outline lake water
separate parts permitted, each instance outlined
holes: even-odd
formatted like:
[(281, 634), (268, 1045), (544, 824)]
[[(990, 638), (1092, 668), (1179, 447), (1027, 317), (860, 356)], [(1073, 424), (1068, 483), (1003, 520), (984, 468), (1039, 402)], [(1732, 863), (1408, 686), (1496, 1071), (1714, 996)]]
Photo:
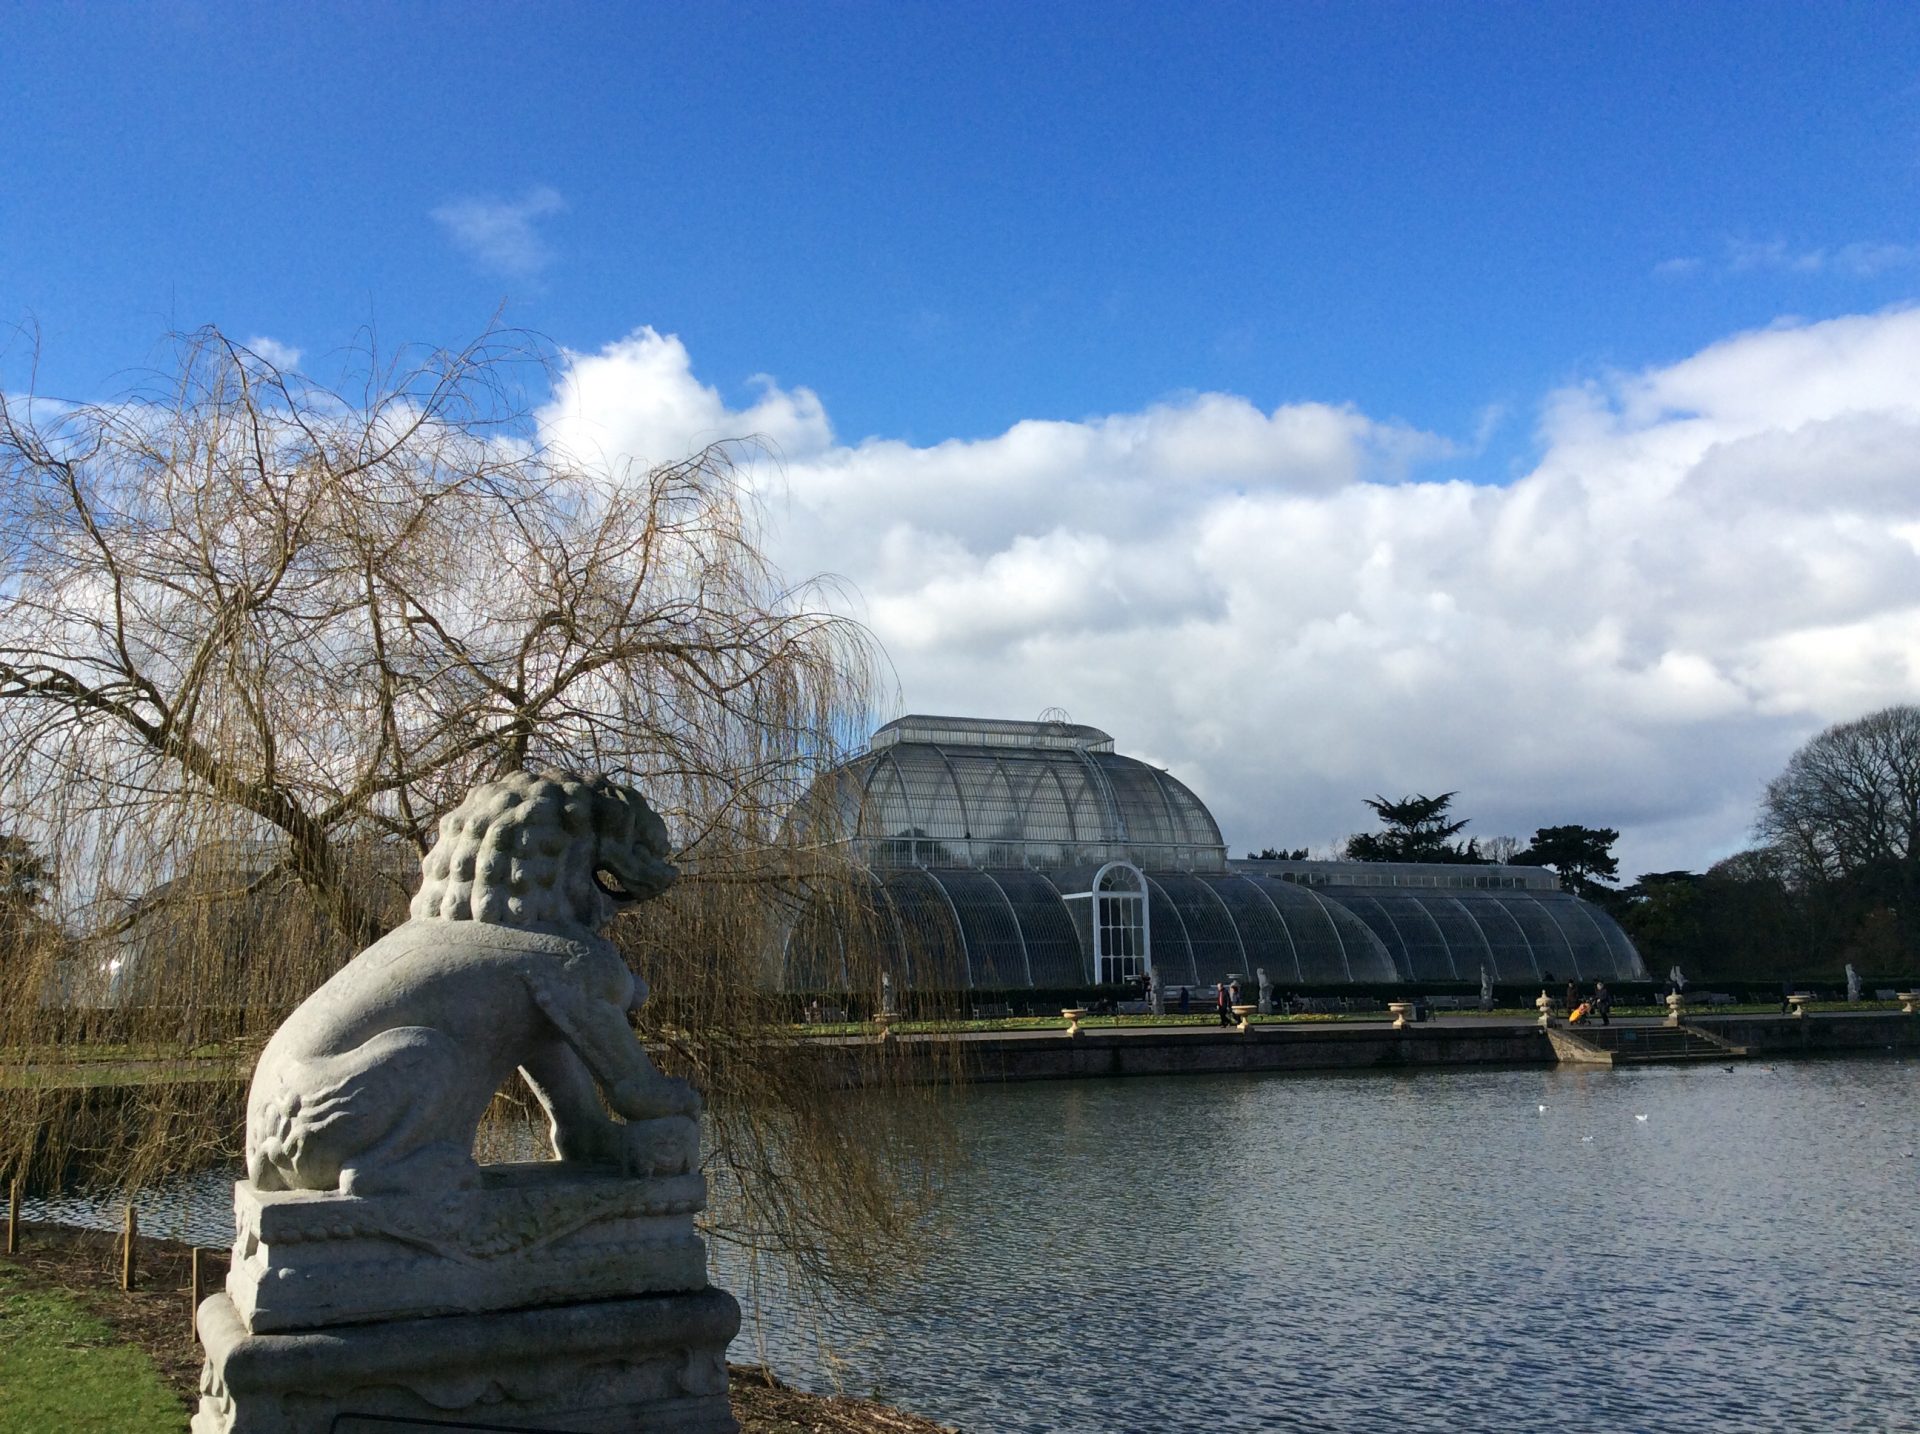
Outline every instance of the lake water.
[[(1882, 1061), (1483, 1071), (1352, 1076), (1247, 1076), (1034, 1084), (968, 1091), (958, 1114), (973, 1167), (954, 1189), (956, 1230), (908, 1306), (883, 1318), (857, 1306), (834, 1311), (827, 1328), (845, 1357), (845, 1384), (975, 1431), (1372, 1429), (1445, 1430), (1920, 1430), (1920, 1062)], [(775, 1309), (760, 1324), (774, 1367), (821, 1385), (813, 1331)]]
[[(1547, 1068), (1369, 1075), (1192, 1077), (1036, 1084), (967, 1090), (955, 1102), (968, 1165), (951, 1187), (952, 1232), (914, 1289), (881, 1311), (851, 1303), (805, 1321), (770, 1298), (732, 1353), (749, 1360), (759, 1339), (775, 1368), (799, 1384), (880, 1396), (977, 1433), (1367, 1429), (1448, 1430), (1920, 1430), (1920, 1061), (1886, 1060), (1597, 1069)], [(226, 1242), (228, 1187), (213, 1177), (193, 1191), (156, 1198), (142, 1228)]]

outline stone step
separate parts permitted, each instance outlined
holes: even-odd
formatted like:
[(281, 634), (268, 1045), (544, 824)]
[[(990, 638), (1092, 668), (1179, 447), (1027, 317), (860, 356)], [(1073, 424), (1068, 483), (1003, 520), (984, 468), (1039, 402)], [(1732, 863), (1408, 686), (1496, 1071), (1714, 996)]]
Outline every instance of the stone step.
[(1559, 1059), (1564, 1062), (1613, 1065), (1700, 1060), (1730, 1060), (1746, 1056), (1749, 1052), (1693, 1027), (1582, 1027), (1578, 1029), (1554, 1026), (1548, 1034)]

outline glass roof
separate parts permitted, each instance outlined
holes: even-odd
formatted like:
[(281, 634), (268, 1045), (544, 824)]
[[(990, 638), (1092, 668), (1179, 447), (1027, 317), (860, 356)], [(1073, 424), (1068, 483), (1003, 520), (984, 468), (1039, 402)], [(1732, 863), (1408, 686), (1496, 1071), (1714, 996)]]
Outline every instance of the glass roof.
[(1112, 739), (1096, 729), (1061, 723), (1023, 723), (916, 717), (889, 724), (877, 734), (873, 749), (820, 779), (794, 818), (815, 841), (855, 843), (857, 857), (874, 866), (1044, 868), (1122, 859), (1152, 870), (1222, 870), (1226, 854), (1218, 827), (1196, 795), (1169, 773), (1111, 750)]
[(902, 742), (928, 742), (950, 745), (1031, 747), (1108, 752), (1115, 750), (1112, 735), (1093, 727), (1061, 721), (1030, 721), (921, 715), (908, 715), (887, 723), (875, 731), (868, 744), (871, 751)]
[(1382, 941), (1405, 980), (1478, 982), (1483, 965), (1492, 980), (1502, 983), (1649, 979), (1644, 964), (1624, 932), (1605, 911), (1564, 891), (1533, 888), (1513, 889), (1435, 888), (1328, 885), (1314, 891), (1352, 912)]
[[(1197, 991), (1234, 974), (1249, 982), (1263, 969), (1275, 988), (1478, 982), (1481, 966), (1502, 983), (1648, 979), (1645, 968), (1625, 935), (1604, 911), (1561, 891), (1325, 888), (1239, 873), (1158, 871), (1146, 873), (1152, 971), (1169, 996), (1181, 985)], [(938, 989), (1059, 989), (1094, 985), (1091, 870), (964, 869), (950, 867), (869, 872), (895, 970), (905, 984)], [(787, 945), (784, 980), (788, 989), (834, 990), (842, 966), (834, 933), (802, 920)]]

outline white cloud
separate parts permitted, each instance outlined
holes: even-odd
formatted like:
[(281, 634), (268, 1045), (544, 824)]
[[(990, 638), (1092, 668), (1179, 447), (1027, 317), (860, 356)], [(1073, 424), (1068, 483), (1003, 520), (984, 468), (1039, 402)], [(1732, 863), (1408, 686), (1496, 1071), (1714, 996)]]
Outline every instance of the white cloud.
[(742, 409), (730, 409), (717, 391), (694, 378), (690, 357), (679, 338), (644, 327), (593, 355), (565, 354), (566, 371), (552, 401), (538, 415), (547, 440), (590, 461), (633, 461), (645, 466), (675, 460), (710, 444), (727, 440), (754, 440), (784, 460), (811, 458), (829, 449), (834, 437), (820, 400), (809, 389), (782, 390), (766, 375), (753, 376), (762, 398)]
[(431, 211), (431, 217), (440, 224), (457, 246), (485, 270), (510, 277), (527, 278), (537, 274), (551, 262), (554, 254), (536, 226), (538, 221), (566, 209), (564, 199), (552, 188), (538, 185), (518, 200), (472, 197), (455, 199)]
[(256, 336), (245, 341), (245, 347), (277, 368), (286, 371), (297, 370), (304, 352), (299, 348), (265, 336)]
[[(1780, 238), (1764, 241), (1735, 238), (1727, 240), (1722, 258), (1715, 268), (1724, 275), (1769, 272), (1804, 275), (1833, 274), (1854, 278), (1871, 278), (1920, 263), (1920, 245), (1879, 241), (1856, 241), (1836, 246), (1797, 247)], [(1682, 256), (1659, 261), (1651, 271), (1657, 278), (1676, 279), (1697, 275), (1709, 267), (1706, 261), (1696, 256)]]
[(858, 585), (863, 615), (894, 658), (906, 709), (1031, 717), (1051, 704), (1115, 733), (1122, 750), (1166, 763), (1211, 804), (1234, 848), (1321, 843), (1366, 824), (1363, 796), (1454, 789), (1475, 833), (1490, 835), (1569, 820), (1622, 827), (1625, 870), (1702, 865), (1743, 844), (1761, 785), (1821, 725), (1920, 693), (1920, 309), (1742, 333), (1666, 367), (1604, 376), (1542, 399), (1537, 465), (1505, 488), (1421, 479), (1421, 463), (1461, 446), (1341, 407), (1298, 403), (1267, 412), (1233, 395), (1201, 394), (1078, 422), (1032, 420), (979, 442), (839, 444), (816, 395), (763, 380), (758, 399), (735, 409), (697, 379), (680, 341), (644, 330), (596, 355), (576, 355), (546, 420), (555, 439), (654, 462), (723, 436), (764, 433), (785, 459), (754, 474), (773, 502), (775, 554), (791, 574), (837, 571)]

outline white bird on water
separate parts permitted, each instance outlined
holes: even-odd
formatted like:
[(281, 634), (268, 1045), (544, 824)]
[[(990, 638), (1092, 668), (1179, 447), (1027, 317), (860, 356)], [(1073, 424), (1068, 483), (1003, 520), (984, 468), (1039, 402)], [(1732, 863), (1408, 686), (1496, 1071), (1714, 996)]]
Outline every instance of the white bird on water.
[(1539, 1112), (1543, 1113), (1547, 1110), (1547, 1106), (1544, 1104), (1539, 1104), (1537, 1108)]
[(1650, 1117), (1646, 1114), (1642, 1114), (1636, 1113), (1635, 1118), (1637, 1122), (1646, 1122)]

